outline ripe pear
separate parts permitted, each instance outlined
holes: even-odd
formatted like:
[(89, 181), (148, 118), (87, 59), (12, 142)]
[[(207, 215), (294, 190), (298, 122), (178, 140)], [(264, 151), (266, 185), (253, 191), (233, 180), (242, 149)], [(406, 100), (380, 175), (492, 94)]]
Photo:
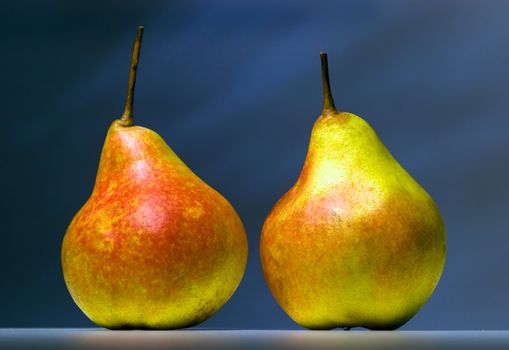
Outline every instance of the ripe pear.
[(314, 124), (307, 155), (301, 174), (294, 186), (277, 202), (263, 225), (260, 250), (263, 270), (267, 284), (278, 303), (295, 322), (309, 329), (323, 329), (361, 327), (372, 329), (396, 329), (408, 321), (430, 297), (439, 280), (445, 263), (446, 241), (444, 224), (438, 209), (431, 197), (396, 161), (367, 122), (354, 114), (336, 111), (330, 89), (326, 54), (321, 52), (324, 105), (322, 114)]
[(207, 319), (226, 303), (241, 281), (247, 261), (247, 239), (241, 220), (227, 200), (205, 183), (186, 166), (158, 134), (149, 129), (133, 125), (132, 107), (135, 78), (143, 27), (139, 27), (134, 46), (125, 112), (120, 119), (114, 121), (109, 128), (103, 148), (95, 185), (91, 196), (73, 219), (64, 237), (61, 257), (65, 282), (74, 301), (88, 317), (98, 325), (112, 329), (169, 329), (193, 326)]

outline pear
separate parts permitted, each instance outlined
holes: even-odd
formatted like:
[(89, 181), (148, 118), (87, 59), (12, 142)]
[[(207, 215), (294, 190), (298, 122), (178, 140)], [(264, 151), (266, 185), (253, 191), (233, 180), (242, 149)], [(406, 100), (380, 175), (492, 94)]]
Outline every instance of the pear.
[(337, 111), (331, 94), (326, 53), (321, 53), (324, 100), (323, 112), (313, 126), (308, 151), (302, 171), (294, 186), (279, 200), (268, 216), (263, 226), (260, 247), (262, 267), (267, 284), (278, 303), (295, 322), (309, 329), (322, 329), (362, 327), (370, 329), (396, 329), (408, 321), (430, 297), (439, 280), (445, 263), (446, 241), (444, 224), (438, 209), (431, 197), (395, 160), (367, 122), (354, 114)]
[(121, 118), (113, 122), (108, 131), (102, 152), (94, 189), (90, 197), (71, 222), (64, 237), (61, 256), (64, 280), (72, 297), (81, 310), (96, 324), (111, 329), (169, 329), (193, 326), (207, 319), (226, 303), (241, 281), (247, 261), (247, 239), (241, 220), (227, 200), (205, 183), (186, 166), (158, 134), (149, 129), (133, 125), (133, 93), (143, 27), (139, 27), (133, 50), (125, 111)]

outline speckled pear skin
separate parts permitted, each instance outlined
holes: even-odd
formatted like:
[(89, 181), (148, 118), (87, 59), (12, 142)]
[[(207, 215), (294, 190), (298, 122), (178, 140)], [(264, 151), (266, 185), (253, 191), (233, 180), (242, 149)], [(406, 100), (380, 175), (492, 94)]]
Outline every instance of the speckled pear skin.
[(295, 185), (279, 200), (266, 219), (262, 230), (260, 251), (263, 270), (267, 284), (278, 303), (295, 322), (310, 329), (323, 329), (361, 327), (372, 329), (396, 329), (408, 321), (430, 297), (439, 280), (445, 263), (446, 247), (445, 227), (438, 209), (430, 196), (395, 160), (366, 121), (354, 114), (325, 109), (313, 127), (307, 156), (301, 173)]
[(124, 126), (116, 120), (109, 129), (102, 153), (95, 186), (90, 198), (73, 219), (65, 235), (62, 248), (62, 263), (65, 281), (74, 300), (86, 315), (97, 324), (111, 329), (138, 328), (170, 329), (192, 326), (210, 317), (229, 299), (241, 281), (247, 260), (247, 241), (243, 226), (235, 211), (223, 197), (197, 177), (177, 156), (155, 132), (139, 126)]

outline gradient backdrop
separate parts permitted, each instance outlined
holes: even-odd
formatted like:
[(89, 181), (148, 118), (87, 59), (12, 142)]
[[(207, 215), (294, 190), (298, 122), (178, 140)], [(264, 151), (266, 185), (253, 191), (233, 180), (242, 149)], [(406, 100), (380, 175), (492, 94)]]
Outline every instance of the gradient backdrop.
[(395, 157), (435, 199), (444, 215), (448, 237), (448, 259), (442, 279), (431, 299), (403, 329), (507, 329), (509, 325), (509, 105), (509, 1), (256, 1), (239, 3), (233, 0), (209, 2), (117, 1), (5, 1), (0, 4), (1, 44), (1, 148), (0, 327), (83, 327), (94, 326), (72, 302), (63, 281), (60, 264), (60, 245), (68, 223), (91, 193), (106, 129), (122, 112), (133, 38), (138, 24), (146, 25), (135, 103), (136, 123), (156, 130), (195, 172), (230, 201), (243, 219), (250, 241), (250, 257), (244, 280), (231, 300), (201, 327), (218, 328), (298, 328), (275, 303), (264, 283), (258, 255), (259, 235), (265, 217), (280, 196), (295, 183), (305, 158), (310, 130), (322, 106), (319, 51), (328, 50), (332, 84), (337, 106), (342, 110), (354, 112), (369, 121)]

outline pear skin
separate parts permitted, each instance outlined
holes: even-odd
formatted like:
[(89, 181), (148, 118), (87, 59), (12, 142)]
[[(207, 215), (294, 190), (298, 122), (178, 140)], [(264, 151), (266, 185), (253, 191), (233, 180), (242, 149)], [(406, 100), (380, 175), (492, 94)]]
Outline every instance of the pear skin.
[(138, 59), (142, 28), (140, 28), (135, 42), (125, 114), (119, 119), (113, 122), (108, 131), (102, 152), (95, 185), (90, 197), (71, 222), (63, 240), (62, 251), (62, 264), (65, 282), (73, 299), (83, 312), (98, 325), (112, 329), (169, 329), (193, 326), (210, 317), (231, 297), (242, 279), (247, 259), (247, 239), (241, 220), (226, 199), (205, 183), (186, 166), (157, 133), (141, 126), (133, 126), (132, 103), (136, 68)]
[(294, 186), (279, 200), (266, 219), (262, 230), (260, 251), (263, 270), (268, 287), (279, 304), (296, 323), (311, 329), (322, 329), (362, 327), (370, 329), (396, 329), (413, 317), (431, 295), (439, 280), (445, 263), (446, 251), (445, 227), (439, 211), (432, 198), (396, 161), (367, 122), (354, 114), (336, 111), (330, 90), (326, 54), (322, 53), (322, 75), (324, 91), (324, 110), (313, 126), (308, 152), (301, 174)]

